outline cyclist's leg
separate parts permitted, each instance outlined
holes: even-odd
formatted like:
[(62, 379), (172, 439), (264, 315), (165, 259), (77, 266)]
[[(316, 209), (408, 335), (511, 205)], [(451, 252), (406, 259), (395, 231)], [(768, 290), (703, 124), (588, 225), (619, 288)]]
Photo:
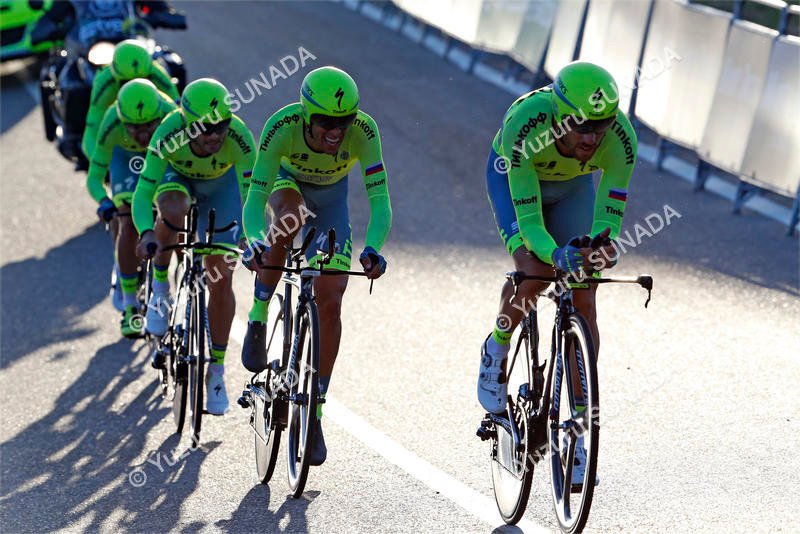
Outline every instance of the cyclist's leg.
[[(217, 250), (204, 258), (206, 269), (205, 283), (209, 293), (207, 306), (210, 332), (212, 343), (211, 353), (212, 363), (223, 364), (231, 326), (235, 312), (235, 298), (232, 286), (233, 273), (237, 265), (237, 256)], [(242, 207), (234, 166), (224, 174), (213, 180), (192, 180), (192, 190), (197, 202), (199, 215), (198, 228), (198, 237), (204, 240), (207, 227), (209, 210), (213, 208), (215, 212), (215, 226), (219, 228), (241, 219)], [(228, 231), (215, 233), (213, 243), (236, 248), (239, 239), (240, 229), (238, 225)]]
[[(595, 192), (591, 173), (573, 179), (565, 183), (552, 183), (543, 185), (542, 191), (544, 202), (548, 202), (548, 195), (556, 200), (545, 207), (545, 222), (549, 231), (559, 246), (564, 246), (573, 237), (589, 233), (593, 222), (593, 216)], [(597, 285), (585, 284), (573, 284), (573, 301), (576, 308), (586, 320), (591, 330), (594, 342), (595, 351), (599, 352), (599, 332), (597, 326), (597, 319), (595, 301)]]
[[(266, 264), (276, 266), (283, 266), (285, 262), (287, 253), (287, 246), (291, 246), (293, 240), (305, 219), (304, 215), (305, 205), (304, 199), (296, 182), (290, 174), (281, 168), (270, 196), (268, 206), (270, 213), (270, 223), (266, 236), (261, 236), (271, 248), (265, 255)], [(263, 270), (258, 273), (256, 292), (254, 303), (250, 316), (251, 321), (265, 322), (268, 302), (282, 275), (281, 271)]]
[[(495, 166), (495, 160), (499, 157), (492, 149), (487, 166), (487, 185), (488, 197), (499, 233), (507, 250), (514, 260), (515, 270), (524, 272), (529, 275), (553, 276), (553, 269), (528, 252), (522, 241), (510, 192), (507, 174), (500, 173)], [(507, 280), (502, 289), (499, 311), (492, 337), (493, 341), (501, 345), (508, 345), (515, 328), (535, 303), (537, 295), (547, 287), (547, 283), (527, 281), (520, 286), (516, 299), (510, 300), (514, 292), (513, 283)]]
[[(345, 271), (350, 269), (352, 251), (351, 230), (347, 205), (348, 187), (348, 180), (347, 176), (336, 183), (326, 186), (302, 185), (301, 190), (313, 221), (304, 227), (304, 234), (312, 224), (318, 231), (316, 238), (305, 254), (310, 265), (316, 265), (319, 257), (315, 250), (328, 248), (328, 230), (333, 228), (336, 236), (334, 247), (335, 253), (333, 259), (325, 268)], [(343, 296), (348, 282), (348, 276), (322, 276), (314, 279), (314, 290), (319, 313), (320, 331), (320, 364), (317, 373), (321, 398), (324, 399), (328, 390), (341, 339), (341, 308)], [(321, 423), (323, 406), (320, 402), (317, 406), (317, 426), (309, 459), (311, 465), (320, 465), (326, 460), (327, 452)]]
[[(507, 280), (502, 289), (499, 311), (492, 332), (487, 338), (482, 347), (477, 389), (479, 401), (488, 412), (500, 413), (505, 409), (507, 388), (506, 361), (513, 332), (516, 327), (535, 303), (536, 296), (547, 287), (546, 283), (527, 281), (522, 284), (515, 299), (511, 300), (514, 292), (513, 283)], [(507, 250), (514, 260), (516, 270), (532, 275), (552, 275), (552, 269), (528, 253), (520, 235), (509, 187), (507, 174), (499, 172), (496, 163), (500, 156), (492, 149), (487, 163), (486, 176), (488, 197), (499, 233)]]
[(118, 283), (121, 287), (124, 311), (123, 321), (121, 327), (122, 334), (126, 336), (141, 334), (141, 327), (136, 317), (138, 278), (137, 270), (138, 262), (135, 251), (138, 236), (132, 221), (130, 205), (138, 178), (138, 174), (131, 169), (130, 162), (132, 158), (141, 156), (137, 153), (127, 151), (120, 147), (115, 147), (113, 153), (109, 170), (112, 199), (118, 210), (115, 220), (118, 233), (116, 244), (116, 256), (119, 269)]
[[(305, 255), (310, 265), (316, 265), (319, 256), (315, 251), (327, 247), (327, 235), (330, 228), (335, 229), (336, 241), (334, 247), (336, 252), (333, 259), (325, 268), (345, 271), (350, 269), (352, 252), (351, 231), (347, 204), (348, 188), (348, 181), (346, 177), (334, 184), (325, 186), (302, 185), (302, 192), (308, 208), (313, 214), (313, 222), (304, 228), (316, 225), (317, 231), (315, 240)], [(341, 308), (343, 296), (348, 282), (348, 276), (322, 276), (314, 280), (314, 287), (320, 319), (320, 364), (319, 375), (322, 390), (326, 392), (339, 349), (341, 337)]]
[(163, 179), (156, 192), (156, 202), (158, 209), (158, 216), (154, 229), (160, 247), (154, 258), (154, 266), (168, 266), (173, 251), (163, 251), (163, 248), (177, 243), (178, 235), (164, 223), (164, 219), (174, 226), (182, 227), (191, 205), (191, 187), (188, 180), (168, 165)]
[(163, 251), (165, 247), (175, 244), (178, 238), (177, 234), (164, 223), (164, 219), (174, 226), (182, 227), (187, 213), (191, 204), (191, 192), (188, 180), (175, 171), (172, 167), (168, 165), (162, 182), (156, 192), (156, 202), (158, 206), (159, 215), (156, 221), (154, 231), (159, 244), (159, 249), (153, 259), (153, 291), (148, 307), (146, 319), (148, 331), (155, 335), (162, 335), (166, 330), (169, 315), (170, 291), (168, 272), (172, 251)]
[[(281, 168), (272, 190), (268, 203), (271, 221), (265, 236), (256, 236), (271, 247), (265, 255), (266, 265), (280, 266), (284, 265), (287, 253), (286, 246), (291, 244), (304, 220), (303, 213), (305, 206), (302, 195), (293, 177), (285, 169)], [(259, 270), (255, 280), (253, 303), (248, 316), (248, 325), (242, 348), (242, 363), (249, 370), (256, 372), (264, 369), (267, 365), (266, 338), (266, 327), (269, 302), (281, 276), (281, 271)]]
[[(573, 237), (590, 232), (593, 220), (594, 192), (592, 176), (590, 174), (577, 177), (567, 182), (548, 183), (542, 187), (542, 195), (545, 206), (544, 213), (545, 223), (550, 233), (559, 246), (563, 246)], [(598, 340), (594, 302), (596, 287), (588, 284), (571, 284), (573, 291), (573, 303), (580, 314), (587, 320), (596, 344)], [(586, 458), (582, 435), (578, 435), (572, 479), (572, 484), (579, 484), (583, 481)], [(574, 416), (584, 412), (586, 405), (579, 373), (572, 373), (571, 385), (575, 402)], [(572, 369), (577, 369), (577, 360), (573, 350), (568, 356)]]

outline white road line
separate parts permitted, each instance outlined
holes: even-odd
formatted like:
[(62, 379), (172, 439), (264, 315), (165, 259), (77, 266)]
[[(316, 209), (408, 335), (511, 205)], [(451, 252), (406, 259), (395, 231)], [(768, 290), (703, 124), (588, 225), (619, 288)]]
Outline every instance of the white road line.
[[(325, 415), (355, 438), (384, 458), (430, 488), (460, 507), (471, 515), (493, 526), (504, 525), (493, 500), (444, 472), (399, 444), (374, 427), (368, 422), (332, 397), (326, 397)], [(516, 525), (526, 533), (550, 533), (550, 530), (527, 519), (524, 518)], [(237, 317), (234, 321), (230, 337), (242, 345), (246, 325)]]

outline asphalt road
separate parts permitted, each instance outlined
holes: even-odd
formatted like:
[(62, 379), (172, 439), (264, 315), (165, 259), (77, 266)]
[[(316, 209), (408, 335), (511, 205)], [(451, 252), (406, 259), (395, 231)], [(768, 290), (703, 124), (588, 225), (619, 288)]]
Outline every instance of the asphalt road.
[[(271, 111), (296, 99), (303, 73), (319, 65), (336, 64), (348, 70), (359, 83), (363, 109), (377, 119), (383, 141), (395, 220), (385, 251), (390, 269), (370, 297), (364, 280), (352, 280), (345, 300), (344, 335), (325, 423), (329, 461), (312, 471), (301, 499), (290, 498), (282, 461), (270, 487), (257, 484), (247, 414), (234, 405), (227, 416), (204, 420), (201, 449), (189, 450), (188, 438), (174, 435), (169, 407), (162, 402), (142, 344), (119, 339), (118, 317), (106, 295), (111, 260), (107, 234), (94, 222), (94, 208), (79, 175), (44, 141), (40, 111), (31, 92), (36, 70), (18, 62), (3, 65), (0, 152), (0, 349), (0, 528), (6, 532), (78, 531), (273, 532), (489, 532), (503, 524), (494, 511), (487, 445), (473, 435), (482, 414), (474, 394), (480, 344), (492, 325), (502, 278), (511, 265), (497, 236), (486, 199), (483, 173), (490, 140), (513, 96), (469, 76), (420, 47), (336, 3), (316, 2), (185, 3), (191, 31), (158, 34), (185, 57), (191, 77), (213, 76), (248, 96), (247, 83), (302, 48), (316, 57), (238, 111), (257, 137)], [(645, 311), (643, 292), (631, 287), (603, 287), (599, 293), (599, 324), (604, 338), (599, 366), (603, 414), (598, 486), (587, 529), (594, 532), (794, 532), (800, 527), (796, 509), (800, 422), (796, 406), (800, 369), (798, 241), (784, 237), (781, 225), (753, 214), (731, 215), (728, 201), (691, 191), (689, 185), (639, 161), (632, 181), (625, 229), (663, 219), (666, 205), (681, 215), (630, 249), (616, 270), (620, 274), (652, 273), (657, 283), (651, 304)], [(523, 529), (556, 528), (549, 498), (546, 468), (537, 470)], [(359, 175), (353, 173), (349, 199), (356, 250), (360, 250), (369, 209)], [(239, 342), (232, 340), (227, 363), (228, 392), (233, 402), (248, 376), (239, 363)], [(246, 320), (252, 278), (243, 271), (236, 274), (237, 319)], [(144, 485), (131, 484), (132, 472), (144, 472)]]

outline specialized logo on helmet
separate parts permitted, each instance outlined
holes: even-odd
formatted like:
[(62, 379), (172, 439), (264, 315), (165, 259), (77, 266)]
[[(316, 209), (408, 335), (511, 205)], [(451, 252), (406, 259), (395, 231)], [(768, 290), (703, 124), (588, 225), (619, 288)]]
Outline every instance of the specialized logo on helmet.
[(594, 113), (599, 113), (604, 109), (605, 105), (603, 101), (605, 97), (604, 93), (599, 86), (590, 98), (590, 102), (594, 109)]
[(341, 108), (341, 102), (344, 95), (345, 94), (341, 87), (340, 87), (335, 94), (335, 98), (337, 98), (337, 105), (340, 110)]
[(133, 66), (134, 71), (138, 72), (139, 61), (138, 60), (134, 60), (132, 63), (132, 68)]
[(216, 110), (216, 108), (219, 102), (218, 101), (216, 97), (215, 97), (210, 101), (209, 106)]
[(138, 112), (139, 118), (141, 118), (143, 114), (144, 102), (140, 100), (137, 105), (136, 108)]

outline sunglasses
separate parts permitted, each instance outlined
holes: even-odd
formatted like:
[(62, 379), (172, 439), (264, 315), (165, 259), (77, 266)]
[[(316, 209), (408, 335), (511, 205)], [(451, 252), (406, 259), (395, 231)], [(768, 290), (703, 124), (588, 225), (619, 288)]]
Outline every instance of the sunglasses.
[(146, 123), (139, 124), (127, 123), (123, 123), (129, 135), (133, 136), (139, 133), (150, 133), (161, 123), (161, 118), (158, 118)]
[(342, 117), (336, 117), (317, 114), (311, 116), (311, 122), (323, 129), (328, 131), (338, 129), (346, 129), (350, 127), (356, 118), (356, 114), (353, 114)]
[(564, 121), (565, 125), (569, 130), (573, 130), (580, 134), (603, 133), (611, 126), (616, 119), (616, 115), (614, 116), (600, 120), (585, 120), (579, 124), (575, 116), (570, 116)]
[(220, 135), (224, 133), (229, 127), (231, 120), (230, 118), (225, 120), (217, 122), (216, 124), (212, 123), (202, 123), (203, 129), (202, 135), (207, 135), (216, 134)]

